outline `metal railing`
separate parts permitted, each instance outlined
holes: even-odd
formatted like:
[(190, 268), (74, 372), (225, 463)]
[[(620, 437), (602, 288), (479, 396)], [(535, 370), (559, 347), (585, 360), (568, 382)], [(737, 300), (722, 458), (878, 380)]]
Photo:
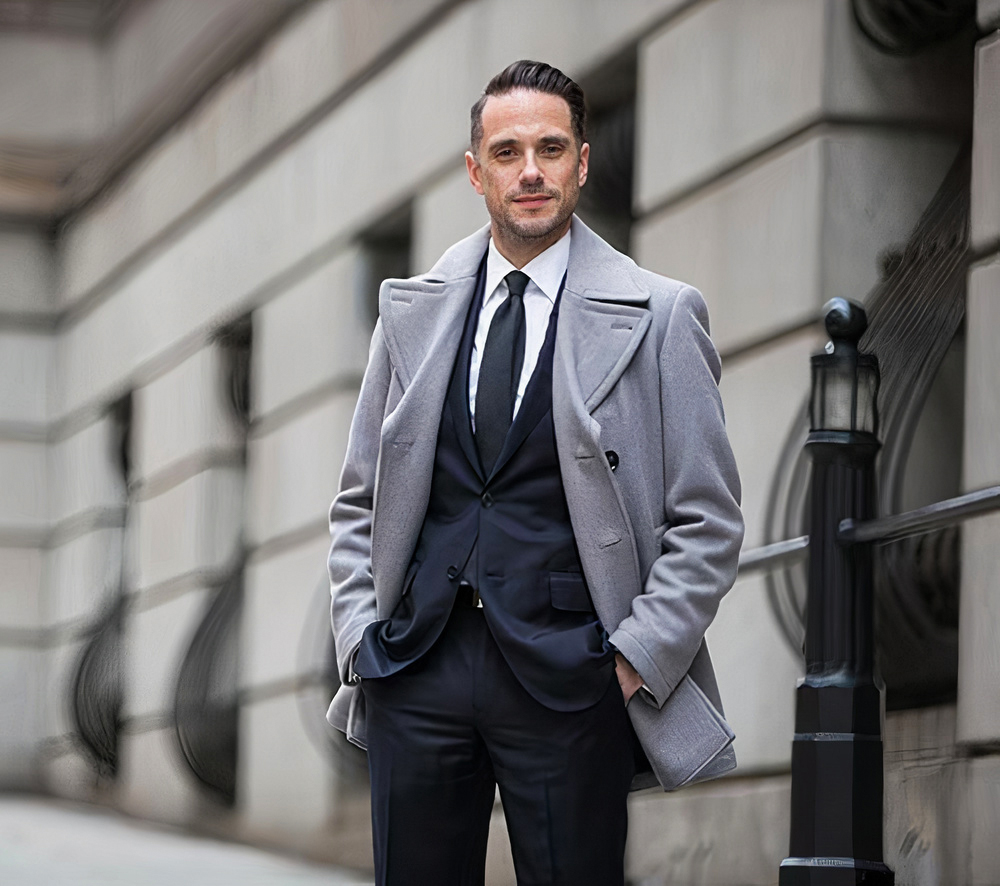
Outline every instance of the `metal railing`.
[[(862, 521), (846, 519), (839, 524), (838, 541), (844, 544), (867, 543), (885, 543), (930, 532), (1000, 510), (1000, 485), (984, 488), (899, 514)], [(804, 535), (742, 551), (739, 560), (738, 575), (742, 577), (753, 572), (763, 572), (800, 562), (808, 556), (809, 535)]]
[(742, 551), (739, 558), (738, 573), (741, 577), (752, 572), (767, 571), (779, 566), (787, 566), (805, 559), (808, 553), (809, 535), (805, 535)]
[(937, 530), (1000, 509), (1000, 486), (992, 486), (896, 515), (875, 518), (867, 521), (843, 520), (839, 525), (838, 540), (842, 543), (888, 542)]

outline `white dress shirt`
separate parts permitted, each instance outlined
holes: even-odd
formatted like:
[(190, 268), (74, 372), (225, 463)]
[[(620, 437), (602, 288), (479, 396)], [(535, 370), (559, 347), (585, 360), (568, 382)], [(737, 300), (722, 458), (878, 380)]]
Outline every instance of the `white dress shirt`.
[[(523, 296), (525, 315), (525, 338), (524, 361), (518, 385), (513, 414), (517, 414), (525, 390), (535, 368), (561, 282), (567, 270), (571, 235), (568, 229), (564, 236), (520, 269), (530, 278)], [(485, 346), (492, 318), (509, 293), (505, 278), (508, 273), (517, 270), (497, 249), (491, 237), (488, 249), (484, 295), (472, 351), (469, 378), (469, 402), (473, 428), (475, 430), (475, 408), (481, 357)]]

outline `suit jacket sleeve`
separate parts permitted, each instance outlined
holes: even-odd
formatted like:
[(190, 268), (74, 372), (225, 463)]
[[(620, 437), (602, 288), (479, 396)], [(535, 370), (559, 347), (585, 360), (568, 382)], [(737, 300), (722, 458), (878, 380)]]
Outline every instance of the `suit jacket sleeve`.
[(351, 667), (364, 630), (377, 616), (376, 602), (371, 563), (371, 534), (376, 474), (382, 424), (392, 371), (379, 320), (372, 337), (368, 363), (351, 427), (338, 493), (332, 504), (329, 515), (331, 542), (328, 564), (331, 586), (331, 618), (340, 680), (344, 684), (358, 682)]
[(735, 461), (727, 436), (718, 385), (722, 364), (708, 333), (707, 309), (699, 291), (687, 286), (677, 295), (659, 355), (661, 427), (663, 446), (665, 530), (661, 537), (661, 554), (653, 563), (641, 594), (633, 599), (631, 611), (609, 638), (638, 671), (657, 706), (662, 705), (687, 672), (724, 595), (734, 583), (744, 527), (740, 506), (740, 484)]

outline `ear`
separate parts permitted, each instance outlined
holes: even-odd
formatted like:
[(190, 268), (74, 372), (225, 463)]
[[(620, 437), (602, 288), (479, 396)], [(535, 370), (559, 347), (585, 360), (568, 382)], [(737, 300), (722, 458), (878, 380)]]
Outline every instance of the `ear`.
[(471, 184), (479, 195), (484, 195), (484, 191), (481, 179), (481, 167), (477, 160), (471, 151), (467, 151), (465, 155), (466, 164), (469, 177)]
[(578, 173), (578, 182), (581, 187), (585, 184), (588, 175), (589, 153), (590, 147), (589, 143), (585, 143), (581, 146)]

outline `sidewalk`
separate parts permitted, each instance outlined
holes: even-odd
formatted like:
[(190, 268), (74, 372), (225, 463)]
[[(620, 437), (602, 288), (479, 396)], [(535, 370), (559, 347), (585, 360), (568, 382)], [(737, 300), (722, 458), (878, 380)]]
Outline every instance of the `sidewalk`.
[(0, 795), (0, 885), (5, 886), (371, 886), (361, 875), (297, 861), (250, 847), (191, 836), (125, 818), (107, 811), (40, 798)]

